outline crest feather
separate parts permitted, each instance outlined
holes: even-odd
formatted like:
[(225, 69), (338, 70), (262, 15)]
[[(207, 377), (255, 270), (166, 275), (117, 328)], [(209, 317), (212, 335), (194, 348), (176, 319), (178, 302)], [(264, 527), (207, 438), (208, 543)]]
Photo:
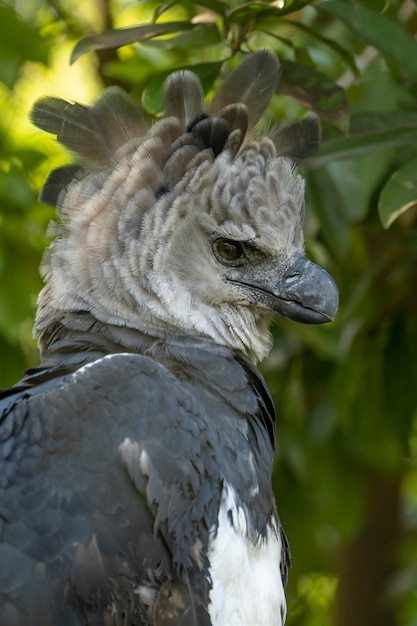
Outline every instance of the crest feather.
[(107, 165), (112, 162), (115, 151), (130, 139), (136, 137), (140, 137), (146, 132), (147, 127), (140, 109), (134, 104), (123, 90), (117, 87), (110, 87), (104, 91), (94, 105), (90, 107), (76, 103), (71, 103), (62, 99), (51, 97), (45, 97), (36, 102), (31, 113), (31, 119), (34, 124), (43, 130), (56, 135), (58, 141), (68, 149), (78, 154), (86, 160), (100, 166)]
[[(190, 162), (195, 168), (195, 159), (201, 151), (204, 160), (209, 156), (214, 159), (227, 149), (233, 159), (239, 153), (248, 133), (263, 115), (276, 88), (280, 75), (280, 65), (276, 55), (266, 49), (246, 56), (242, 63), (227, 76), (209, 104), (208, 109), (204, 109), (204, 93), (199, 77), (188, 70), (174, 72), (166, 79), (163, 89), (164, 117), (151, 127), (140, 109), (123, 90), (117, 87), (108, 87), (91, 107), (51, 97), (44, 98), (35, 103), (31, 116), (36, 126), (57, 136), (57, 140), (67, 148), (81, 157), (80, 165), (68, 165), (51, 172), (41, 193), (41, 200), (52, 205), (59, 205), (63, 198), (62, 194), (74, 180), (81, 188), (90, 171), (110, 176), (122, 162), (134, 164), (133, 170), (139, 181), (140, 160), (144, 158), (143, 146), (149, 146), (152, 139), (158, 140), (158, 152), (147, 154), (146, 161), (152, 160), (154, 169), (161, 178), (155, 182), (155, 199), (173, 188), (187, 172)], [(311, 155), (318, 146), (320, 131), (318, 119), (311, 114), (303, 120), (277, 129), (270, 135), (278, 154), (298, 159)]]
[(260, 120), (266, 110), (272, 96), (276, 90), (280, 75), (280, 64), (275, 54), (267, 50), (261, 51), (248, 55), (240, 65), (229, 74), (212, 99), (209, 108), (209, 114), (214, 115), (220, 115), (220, 111), (229, 105), (240, 103), (246, 105), (248, 112), (248, 131)]
[(70, 164), (52, 170), (48, 176), (46, 181), (43, 186), (39, 195), (39, 200), (44, 203), (54, 207), (56, 206), (60, 195), (63, 190), (67, 188), (67, 187), (76, 176), (76, 175), (81, 169), (78, 164)]
[(105, 146), (101, 132), (95, 126), (91, 112), (91, 108), (77, 103), (71, 103), (59, 98), (45, 97), (36, 102), (31, 113), (31, 121), (41, 129), (56, 135), (58, 141), (70, 150), (79, 154), (87, 160), (102, 161), (106, 153)]
[(296, 160), (307, 158), (316, 152), (320, 144), (321, 130), (319, 119), (315, 114), (310, 114), (299, 120), (289, 124), (285, 124), (278, 128), (270, 134), (270, 138), (276, 147), (277, 155), (287, 156)]
[(199, 78), (190, 71), (184, 70), (175, 72), (168, 77), (164, 84), (164, 95), (163, 93), (164, 113), (165, 117), (173, 116), (179, 119), (184, 130), (204, 109), (204, 96), (202, 87)]

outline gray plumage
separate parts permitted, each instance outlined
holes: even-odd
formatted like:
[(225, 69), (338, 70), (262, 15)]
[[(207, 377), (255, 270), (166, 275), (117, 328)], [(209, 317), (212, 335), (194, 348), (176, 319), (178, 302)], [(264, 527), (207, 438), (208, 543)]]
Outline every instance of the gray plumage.
[(271, 133), (270, 137), (273, 142), (278, 154), (282, 154), (290, 157), (294, 159), (303, 159), (313, 154), (318, 149), (320, 140), (320, 127), (318, 117), (314, 114), (310, 114), (300, 120), (289, 124), (285, 124), (276, 129)]
[(275, 55), (265, 50), (252, 55), (250, 62), (243, 63), (239, 66), (227, 77), (210, 102), (209, 109), (210, 115), (222, 115), (222, 111), (227, 107), (239, 103), (246, 106), (248, 117), (248, 128), (252, 129), (266, 111), (272, 96), (275, 92), (281, 73), (280, 65)]
[[(306, 156), (316, 146), (320, 128), (312, 117), (255, 141), (249, 137), (276, 90), (280, 66), (274, 54), (264, 51), (250, 55), (229, 75), (206, 109), (199, 79), (190, 72), (176, 72), (167, 79), (164, 90), (164, 118), (150, 126), (134, 103), (118, 88), (107, 89), (91, 108), (48, 97), (35, 104), (31, 119), (79, 156), (79, 162), (51, 172), (40, 197), (58, 207), (54, 238), (41, 267), (46, 284), (40, 295), (35, 325), (43, 364), (27, 373), (22, 382), (0, 394), (0, 626), (82, 625), (281, 626), (285, 620), (284, 590), (289, 562), (288, 546), (277, 514), (271, 486), (275, 415), (271, 398), (255, 365), (270, 349), (269, 322), (277, 313), (308, 324), (330, 321), (337, 310), (337, 289), (326, 272), (303, 258), (304, 186), (290, 159)], [(233, 575), (233, 558), (249, 565), (236, 566), (247, 583), (237, 582)], [(260, 577), (252, 574), (262, 562)]]

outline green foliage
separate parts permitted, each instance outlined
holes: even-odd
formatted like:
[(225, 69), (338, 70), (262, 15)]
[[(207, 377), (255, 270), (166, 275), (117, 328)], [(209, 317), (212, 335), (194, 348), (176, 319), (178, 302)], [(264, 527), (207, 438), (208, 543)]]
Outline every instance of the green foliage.
[(19, 71), (24, 63), (29, 60), (45, 63), (47, 59), (47, 48), (46, 43), (38, 32), (38, 29), (20, 19), (16, 14), (12, 8), (0, 4), (0, 22), (1, 26), (0, 49), (0, 81), (9, 87), (12, 87), (19, 74)]
[(417, 43), (414, 38), (405, 31), (401, 25), (378, 13), (369, 9), (364, 5), (336, 0), (330, 0), (317, 6), (318, 10), (328, 12), (343, 21), (362, 41), (375, 47), (385, 56), (393, 61), (413, 78), (417, 78)]
[[(36, 12), (22, 3), (20, 15), (6, 3), (0, 3), (0, 97), (5, 113), (0, 122), (0, 378), (2, 385), (13, 384), (23, 367), (36, 364), (37, 356), (29, 331), (41, 282), (36, 271), (46, 242), (44, 232), (52, 211), (35, 202), (41, 177), (57, 162), (49, 141), (36, 139), (14, 111), (26, 109), (25, 94), (32, 81), (45, 80), (44, 93), (60, 94), (62, 65), (52, 75), (48, 69), (68, 42), (73, 42), (72, 61), (100, 84), (120, 83), (133, 93), (149, 114), (157, 116), (162, 108), (160, 85), (173, 68), (190, 68), (198, 74), (208, 95), (221, 74), (239, 62), (245, 52), (267, 46), (277, 52), (282, 66), (282, 79), (270, 107), (268, 125), (298, 117), (311, 109), (322, 119), (323, 139), (320, 151), (303, 165), (307, 183), (306, 247), (310, 258), (327, 267), (340, 287), (341, 305), (336, 321), (327, 327), (307, 327), (284, 321), (276, 325), (274, 350), (263, 368), (278, 408), (278, 453), (274, 479), (281, 515), (292, 546), (293, 560), (289, 590), (289, 625), (339, 625), (343, 589), (335, 596), (336, 583), (346, 554), (366, 529), (378, 537), (390, 531), (386, 520), (394, 513), (401, 523), (389, 576), (380, 583), (387, 616), (377, 626), (412, 626), (417, 620), (416, 576), (417, 542), (417, 210), (417, 55), (415, 6), (408, 0), (259, 1), (255, 2), (208, 0), (200, 2), (104, 1), (85, 0), (81, 12), (75, 0), (37, 0)], [(399, 505), (396, 511), (383, 511), (377, 523), (369, 510), (369, 495), (376, 482), (388, 491), (393, 482), (399, 485)], [(354, 626), (374, 625), (373, 615), (361, 613), (359, 601)]]
[(72, 63), (88, 52), (112, 48), (119, 47), (141, 41), (145, 41), (163, 35), (199, 29), (200, 27), (189, 22), (166, 22), (161, 24), (154, 24), (108, 31), (99, 35), (84, 38), (76, 45), (71, 56)]
[(390, 178), (384, 187), (380, 196), (379, 207), (380, 218), (384, 226), (387, 228), (401, 215), (411, 208), (416, 206), (417, 190), (417, 159), (414, 159), (395, 172)]

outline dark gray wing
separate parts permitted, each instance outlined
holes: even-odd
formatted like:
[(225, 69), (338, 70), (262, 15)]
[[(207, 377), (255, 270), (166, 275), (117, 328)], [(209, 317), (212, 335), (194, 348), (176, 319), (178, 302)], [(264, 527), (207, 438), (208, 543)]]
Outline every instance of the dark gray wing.
[(86, 366), (69, 375), (45, 382), (34, 389), (17, 388), (16, 393), (3, 397), (0, 427), (0, 625), (11, 626), (145, 624), (210, 625), (206, 610), (209, 588), (204, 548), (210, 525), (216, 522), (220, 486), (214, 456), (210, 451), (206, 411), (189, 389), (164, 367), (146, 357), (135, 355), (113, 355)]

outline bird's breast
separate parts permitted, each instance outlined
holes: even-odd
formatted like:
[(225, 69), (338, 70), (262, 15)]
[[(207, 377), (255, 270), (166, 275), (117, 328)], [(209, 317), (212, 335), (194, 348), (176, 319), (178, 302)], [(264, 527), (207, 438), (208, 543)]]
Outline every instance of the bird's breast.
[(283, 553), (280, 536), (273, 518), (267, 526), (266, 533), (254, 543), (248, 536), (248, 523), (247, 514), (239, 504), (236, 494), (230, 486), (225, 485), (219, 511), (217, 528), (211, 532), (208, 550), (212, 588), (210, 592), (209, 614), (213, 626), (284, 626), (286, 614), (286, 603), (280, 568)]

